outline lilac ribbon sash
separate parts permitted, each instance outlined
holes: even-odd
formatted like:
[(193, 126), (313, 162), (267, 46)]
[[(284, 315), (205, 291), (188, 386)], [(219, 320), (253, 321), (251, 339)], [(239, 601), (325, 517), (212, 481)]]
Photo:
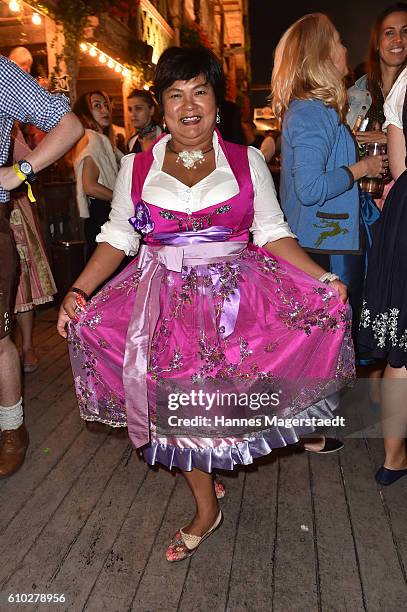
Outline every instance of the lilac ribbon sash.
[[(162, 278), (166, 269), (180, 273), (183, 266), (193, 266), (224, 262), (239, 255), (247, 246), (247, 242), (212, 242), (208, 244), (191, 244), (183, 246), (154, 246), (142, 245), (137, 265), (142, 271), (127, 335), (123, 371), (123, 381), (125, 393), (129, 436), (137, 449), (150, 441), (147, 383), (147, 371), (151, 341), (156, 327), (160, 312), (159, 297)], [(239, 296), (232, 296), (234, 299), (224, 303), (224, 311), (221, 318), (221, 323), (230, 334), (233, 330), (239, 307)]]
[(227, 240), (233, 232), (231, 228), (220, 226), (211, 226), (197, 232), (192, 231), (174, 232), (163, 232), (154, 234), (154, 239), (165, 245), (169, 245), (178, 246), (190, 244), (198, 244), (206, 242), (219, 242)]
[[(221, 336), (226, 339), (234, 330), (239, 310), (240, 300), (240, 291), (238, 287), (223, 301), (222, 312), (219, 325), (221, 331)], [(215, 290), (221, 290), (222, 282), (218, 273), (214, 271), (210, 271)]]

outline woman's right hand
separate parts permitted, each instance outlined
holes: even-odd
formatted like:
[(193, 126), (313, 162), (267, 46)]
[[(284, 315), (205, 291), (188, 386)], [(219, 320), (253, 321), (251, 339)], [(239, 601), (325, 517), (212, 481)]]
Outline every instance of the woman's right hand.
[(67, 333), (66, 326), (69, 321), (76, 318), (76, 312), (78, 307), (76, 298), (78, 297), (75, 293), (70, 291), (65, 297), (60, 307), (58, 316), (57, 327), (57, 331), (63, 338), (67, 338)]
[(372, 156), (366, 155), (361, 161), (364, 165), (364, 172), (363, 176), (378, 178), (381, 178), (387, 174), (388, 170), (388, 159), (387, 155), (382, 155)]
[(345, 304), (347, 302), (348, 298), (348, 291), (347, 286), (338, 279), (337, 279), (330, 282), (328, 286), (331, 286), (338, 292), (341, 303)]

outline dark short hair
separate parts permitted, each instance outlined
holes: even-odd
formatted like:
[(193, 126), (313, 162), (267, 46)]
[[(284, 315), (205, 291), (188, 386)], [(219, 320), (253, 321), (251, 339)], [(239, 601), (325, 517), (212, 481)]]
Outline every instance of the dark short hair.
[(190, 80), (202, 74), (206, 80), (213, 88), (217, 104), (221, 104), (225, 95), (225, 78), (221, 64), (215, 54), (209, 49), (203, 46), (191, 48), (185, 47), (177, 47), (173, 46), (168, 48), (163, 52), (158, 61), (155, 73), (154, 84), (154, 91), (161, 105), (163, 92), (173, 84), (176, 80), (186, 81)]
[(148, 105), (151, 108), (155, 108), (157, 104), (153, 95), (150, 91), (142, 89), (133, 89), (127, 97), (127, 100), (136, 97), (143, 99)]

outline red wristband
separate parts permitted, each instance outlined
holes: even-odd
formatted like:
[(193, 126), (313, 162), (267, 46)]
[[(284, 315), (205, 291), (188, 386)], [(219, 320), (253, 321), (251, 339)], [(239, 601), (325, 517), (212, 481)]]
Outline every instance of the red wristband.
[(83, 298), (85, 302), (89, 301), (90, 298), (88, 294), (84, 291), (79, 288), (73, 286), (69, 288), (69, 292), (71, 292), (75, 293)]

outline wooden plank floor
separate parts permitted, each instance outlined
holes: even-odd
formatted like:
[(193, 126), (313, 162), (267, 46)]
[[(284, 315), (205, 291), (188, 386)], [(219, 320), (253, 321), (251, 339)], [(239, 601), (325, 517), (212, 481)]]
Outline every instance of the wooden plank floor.
[[(41, 357), (40, 370), (25, 377), (25, 413), (31, 441), (24, 467), (10, 479), (0, 481), (0, 607), (1, 611), (46, 609), (102, 612), (217, 611), (334, 612), (399, 612), (407, 609), (407, 478), (386, 490), (380, 490), (372, 477), (382, 458), (381, 440), (348, 439), (343, 452), (326, 457), (284, 450), (250, 467), (222, 476), (228, 492), (222, 503), (225, 519), (221, 529), (187, 562), (170, 565), (162, 555), (175, 529), (189, 520), (193, 503), (183, 478), (161, 469), (149, 469), (124, 437), (88, 433), (78, 417), (65, 343), (55, 332), (56, 309), (41, 310), (36, 322), (36, 341)], [(65, 593), (66, 604), (7, 604), (8, 593)]]

